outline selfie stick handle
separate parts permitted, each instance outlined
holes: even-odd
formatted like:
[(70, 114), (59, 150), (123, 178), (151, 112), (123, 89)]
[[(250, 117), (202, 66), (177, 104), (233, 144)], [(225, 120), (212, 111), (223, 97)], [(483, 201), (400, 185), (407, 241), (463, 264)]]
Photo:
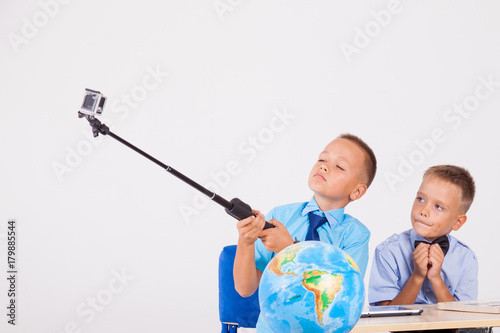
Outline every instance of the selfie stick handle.
[[(110, 131), (108, 126), (101, 123), (98, 119), (91, 117), (86, 117), (93, 129), (94, 137), (98, 136), (98, 134), (108, 135), (128, 147), (147, 158), (161, 167), (165, 170), (189, 185), (201, 192), (220, 205), (224, 207), (226, 212), (231, 216), (238, 220), (241, 220), (254, 215), (250, 206), (239, 199), (235, 198), (230, 201), (228, 201), (217, 194), (212, 192), (176, 170), (153, 157)], [(274, 226), (267, 221), (263, 229), (273, 228)], [(80, 112), (79, 115), (83, 117), (83, 116)]]

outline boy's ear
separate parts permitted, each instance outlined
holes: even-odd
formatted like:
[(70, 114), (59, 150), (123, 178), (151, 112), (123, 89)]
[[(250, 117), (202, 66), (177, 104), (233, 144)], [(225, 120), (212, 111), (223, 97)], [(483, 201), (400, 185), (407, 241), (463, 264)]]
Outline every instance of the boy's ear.
[(358, 184), (352, 192), (351, 191), (350, 197), (351, 201), (354, 201), (359, 199), (365, 194), (367, 190), (367, 186), (364, 184)]
[(456, 231), (460, 229), (467, 220), (467, 216), (464, 214), (460, 215), (458, 215), (456, 220), (453, 224), (452, 226), (452, 230)]

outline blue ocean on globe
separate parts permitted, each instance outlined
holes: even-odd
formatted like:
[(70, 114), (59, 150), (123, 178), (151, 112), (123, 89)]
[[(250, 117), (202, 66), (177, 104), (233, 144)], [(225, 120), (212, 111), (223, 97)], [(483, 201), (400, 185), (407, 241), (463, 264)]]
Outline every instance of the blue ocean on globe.
[(364, 302), (364, 286), (363, 279), (355, 262), (349, 255), (337, 247), (323, 242), (307, 241), (291, 245), (280, 252), (270, 261), (262, 276), (259, 288), (259, 296), (261, 311), (261, 315), (274, 332), (349, 332), (359, 320)]

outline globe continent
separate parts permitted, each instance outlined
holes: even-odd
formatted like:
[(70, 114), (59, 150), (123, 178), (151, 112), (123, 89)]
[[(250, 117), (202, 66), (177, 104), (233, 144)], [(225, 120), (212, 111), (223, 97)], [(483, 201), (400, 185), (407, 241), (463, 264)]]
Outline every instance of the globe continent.
[(261, 315), (274, 332), (349, 332), (359, 319), (364, 301), (364, 288), (363, 279), (356, 264), (349, 255), (335, 246), (323, 242), (309, 241), (292, 245), (279, 252), (268, 264), (262, 276), (259, 288), (259, 296), (261, 311)]

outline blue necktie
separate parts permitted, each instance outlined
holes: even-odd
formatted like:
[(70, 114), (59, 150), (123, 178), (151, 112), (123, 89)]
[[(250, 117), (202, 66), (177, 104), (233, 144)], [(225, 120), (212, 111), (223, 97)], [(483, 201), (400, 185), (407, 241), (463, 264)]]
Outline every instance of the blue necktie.
[(306, 236), (305, 240), (307, 241), (310, 240), (314, 240), (319, 241), (319, 236), (317, 230), (317, 229), (327, 221), (326, 217), (320, 216), (317, 215), (312, 212), (310, 212), (308, 216), (310, 224)]

